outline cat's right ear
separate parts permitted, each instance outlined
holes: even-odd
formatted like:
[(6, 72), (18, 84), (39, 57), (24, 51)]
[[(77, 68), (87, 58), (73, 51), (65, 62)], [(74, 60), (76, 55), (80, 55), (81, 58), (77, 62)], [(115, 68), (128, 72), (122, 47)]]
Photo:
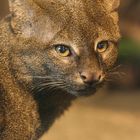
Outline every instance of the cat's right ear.
[(68, 20), (67, 16), (68, 17), (69, 17), (66, 10), (63, 7), (61, 3), (61, 2), (65, 2), (61, 0), (54, 1), (56, 0), (8, 0), (9, 2), (10, 12), (12, 16), (11, 21), (11, 27), (12, 27), (14, 32), (18, 34), (24, 35), (26, 37), (36, 36), (42, 40), (51, 40), (52, 37), (53, 39), (54, 34), (60, 30), (60, 28), (63, 28), (63, 24), (65, 24), (66, 20)]
[(26, 17), (24, 18), (28, 18), (32, 9), (31, 6), (32, 4), (30, 0), (8, 0), (9, 4), (9, 8), (11, 13), (15, 16), (20, 19)]
[(31, 23), (34, 18), (36, 15), (35, 8), (33, 8), (34, 4), (34, 3), (30, 1), (32, 0), (8, 0), (9, 4), (9, 6), (10, 12), (12, 16), (11, 21), (11, 25), (13, 28), (15, 32), (21, 32), (22, 29), (27, 29), (28, 31), (28, 27), (33, 23)]
[[(42, 41), (46, 43), (47, 42), (49, 42), (60, 29), (60, 26), (63, 26), (59, 24), (58, 23), (56, 20), (61, 21), (59, 17), (59, 15), (56, 15), (53, 9), (55, 9), (56, 8), (50, 9), (50, 13), (43, 9), (44, 8), (39, 5), (42, 2), (44, 2), (47, 4), (46, 7), (48, 6), (47, 2), (53, 1), (54, 0), (49, 0), (12, 0), (8, 0), (9, 2), (10, 12), (12, 16), (11, 21), (11, 26), (14, 33), (23, 36), (21, 37), (29, 38), (33, 37), (38, 39), (38, 40), (42, 42)], [(63, 13), (64, 20), (65, 19), (66, 19), (64, 15)], [(64, 22), (60, 22), (62, 23)]]

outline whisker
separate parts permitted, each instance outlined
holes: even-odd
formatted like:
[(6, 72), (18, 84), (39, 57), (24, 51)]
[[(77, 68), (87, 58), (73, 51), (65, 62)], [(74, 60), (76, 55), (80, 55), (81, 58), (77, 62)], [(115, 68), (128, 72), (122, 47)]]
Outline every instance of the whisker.
[(27, 77), (35, 79), (52, 79), (52, 77), (50, 76), (28, 76), (30, 75), (26, 76)]
[(122, 65), (118, 65), (109, 70), (107, 71), (110, 72), (117, 71), (118, 69), (122, 67)]
[[(32, 90), (35, 90), (39, 92), (43, 90), (45, 90), (49, 92), (52, 92), (57, 89), (66, 89), (66, 85), (64, 84), (67, 84), (63, 81), (46, 81), (45, 83), (43, 82), (42, 84), (42, 82), (35, 86)], [(38, 79), (38, 76), (37, 77)]]
[(121, 65), (119, 65), (110, 70), (105, 73), (105, 77), (104, 81), (107, 82), (115, 82), (120, 81), (125, 78), (126, 78), (127, 74), (124, 70), (123, 68), (125, 68)]

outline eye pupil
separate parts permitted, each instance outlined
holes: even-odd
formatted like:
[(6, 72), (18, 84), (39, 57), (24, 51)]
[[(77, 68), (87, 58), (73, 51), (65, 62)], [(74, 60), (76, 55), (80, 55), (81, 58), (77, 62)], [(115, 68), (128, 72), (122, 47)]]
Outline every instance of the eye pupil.
[(55, 45), (55, 49), (56, 51), (60, 56), (67, 57), (71, 55), (71, 51), (69, 46), (63, 45), (59, 44), (61, 45)]
[(63, 46), (59, 46), (58, 49), (58, 50), (60, 53), (64, 53), (69, 49)]
[(98, 49), (103, 49), (105, 45), (106, 44), (101, 43), (99, 44), (98, 45)]
[(107, 41), (103, 41), (99, 43), (98, 43), (97, 47), (97, 51), (101, 53), (105, 51), (107, 50), (105, 49), (107, 49), (109, 45)]

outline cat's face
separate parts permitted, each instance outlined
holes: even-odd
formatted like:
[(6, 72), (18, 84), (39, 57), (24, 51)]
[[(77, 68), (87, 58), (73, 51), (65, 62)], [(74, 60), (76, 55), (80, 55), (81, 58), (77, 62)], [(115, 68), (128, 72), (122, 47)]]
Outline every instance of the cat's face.
[[(75, 1), (71, 0), (54, 2), (53, 0), (48, 1), (42, 0), (43, 1), (35, 0), (35, 2), (32, 8), (37, 8), (31, 10), (31, 2), (28, 6), (27, 11), (30, 9), (31, 11), (30, 13), (33, 17), (30, 17), (28, 22), (19, 21), (19, 26), (14, 26), (14, 19), (15, 21), (19, 20), (14, 17), (12, 25), (16, 32), (20, 31), (19, 40), (19, 44), (12, 47), (11, 59), (12, 57), (11, 63), (14, 74), (19, 80), (21, 83), (25, 83), (31, 86), (35, 89), (40, 91), (46, 89), (50, 91), (50, 92), (58, 88), (62, 89), (70, 93), (75, 95), (84, 94), (88, 94), (94, 91), (99, 84), (103, 82), (106, 73), (108, 69), (112, 67), (115, 62), (117, 58), (118, 50), (118, 40), (120, 36), (119, 33), (117, 13), (113, 8), (113, 4), (107, 8), (105, 3), (110, 0), (98, 0), (94, 1), (90, 0), (79, 0)], [(36, 17), (34, 17), (34, 13), (36, 13)]]

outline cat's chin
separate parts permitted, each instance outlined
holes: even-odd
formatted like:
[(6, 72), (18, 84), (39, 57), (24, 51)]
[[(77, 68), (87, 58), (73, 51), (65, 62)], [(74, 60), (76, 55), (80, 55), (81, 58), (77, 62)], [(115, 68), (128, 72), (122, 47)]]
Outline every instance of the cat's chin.
[(82, 96), (90, 96), (94, 94), (95, 94), (96, 90), (96, 88), (95, 88), (91, 90), (81, 90), (73, 91), (69, 91), (69, 93), (77, 97)]

